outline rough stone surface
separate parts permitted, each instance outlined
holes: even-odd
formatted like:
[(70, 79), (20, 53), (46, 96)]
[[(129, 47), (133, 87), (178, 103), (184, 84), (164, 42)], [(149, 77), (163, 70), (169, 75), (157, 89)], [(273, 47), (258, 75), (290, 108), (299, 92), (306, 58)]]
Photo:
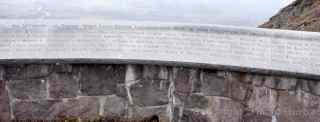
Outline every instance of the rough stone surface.
[(10, 80), (22, 80), (35, 78), (39, 78), (47, 76), (50, 72), (49, 70), (49, 66), (47, 65), (40, 65), (32, 64), (28, 64), (26, 65), (8, 65), (4, 67), (6, 72), (5, 75), (5, 79)]
[(319, 4), (320, 6), (320, 1), (316, 0), (296, 0), (296, 1), (284, 8), (277, 14), (271, 18), (270, 19), (269, 21), (261, 25), (260, 27), (266, 28), (285, 29), (295, 30), (308, 31), (315, 31), (319, 32), (320, 30), (320, 9)]
[(99, 101), (97, 98), (91, 97), (89, 98), (72, 99), (67, 101), (53, 100), (31, 101), (19, 101), (14, 103), (13, 106), (13, 111), (15, 119), (19, 120), (32, 119), (36, 119), (49, 120), (68, 117), (70, 118), (75, 117), (80, 117), (84, 119), (91, 119), (99, 117)]
[(196, 109), (204, 109), (208, 108), (210, 103), (209, 99), (205, 96), (196, 94), (190, 94), (192, 95), (188, 96), (184, 102), (184, 106), (185, 108)]
[[(140, 120), (156, 116), (163, 122), (192, 122), (196, 121), (203, 122), (269, 122), (277, 120), (283, 122), (296, 122), (313, 121), (318, 119), (319, 99), (318, 81), (314, 80), (282, 76), (263, 75), (248, 73), (179, 67), (171, 67), (151, 65), (129, 65), (81, 64), (71, 64), (37, 65), (33, 64), (31, 69), (38, 69), (49, 66), (48, 71), (45, 75), (33, 74), (27, 71), (9, 69), (11, 73), (3, 75), (11, 79), (4, 84), (5, 79), (0, 86), (0, 119), (10, 119), (11, 116), (18, 120), (25, 119), (42, 119), (49, 120), (63, 118), (80, 118), (83, 120), (91, 120), (103, 117), (110, 118), (124, 118), (134, 120)], [(19, 69), (25, 69), (30, 65), (18, 65)], [(10, 75), (8, 74), (20, 74), (25, 77)], [(16, 66), (10, 65), (10, 67), (18, 67)]]
[(202, 84), (201, 90), (205, 95), (212, 96), (227, 96), (228, 94), (228, 82), (224, 77), (218, 76), (216, 72), (215, 71), (207, 70), (203, 72), (203, 80), (201, 84)]
[(103, 116), (110, 117), (127, 117), (128, 115), (128, 109), (129, 103), (124, 99), (120, 97), (113, 95), (111, 96), (107, 96), (103, 102), (104, 102), (103, 109), (104, 109)]
[(261, 114), (261, 115), (272, 116), (272, 115), (275, 110), (277, 103), (277, 92), (274, 90), (264, 87), (255, 87), (249, 101), (248, 102), (248, 108), (253, 112)]
[(247, 112), (243, 115), (242, 122), (272, 122), (272, 117), (270, 116), (262, 115), (258, 113), (248, 112)]
[(10, 121), (10, 115), (11, 117), (10, 112), (9, 97), (5, 87), (5, 81), (1, 80), (0, 81), (0, 122), (3, 122)]
[(297, 81), (296, 79), (292, 78), (280, 77), (276, 77), (270, 76), (268, 77), (267, 77), (264, 83), (265, 86), (270, 88), (282, 90), (291, 90), (295, 88)]
[(154, 115), (159, 117), (160, 122), (169, 122), (170, 119), (167, 113), (167, 106), (163, 106), (147, 107), (140, 107), (134, 106), (136, 107), (131, 107), (131, 114), (132, 118), (144, 118), (152, 116), (154, 116)]
[(61, 101), (36, 101), (26, 102), (20, 101), (22, 102), (15, 102), (13, 105), (13, 112), (15, 119), (19, 120), (32, 119), (52, 119), (54, 118), (56, 113), (54, 115), (53, 113), (54, 109), (56, 109), (55, 105), (59, 103)]
[(175, 69), (175, 71), (176, 76), (175, 74), (174, 79), (174, 81), (173, 79), (175, 86), (174, 84), (175, 88), (175, 92), (186, 93), (190, 93), (191, 91), (192, 85), (190, 79), (190, 72), (191, 70), (187, 68), (179, 68)]
[(46, 82), (48, 82), (44, 79), (27, 79), (25, 80), (13, 80), (8, 82), (8, 84), (9, 90), (13, 98), (20, 99), (31, 99), (29, 100), (36, 99), (43, 99), (47, 97), (47, 91), (46, 93), (47, 88), (46, 87)]
[(141, 80), (141, 81), (131, 86), (130, 91), (132, 95), (133, 101), (133, 103), (138, 105), (141, 106), (156, 106), (168, 104), (169, 100), (168, 95), (168, 90), (170, 83), (169, 81), (163, 80)]
[(51, 65), (50, 69), (54, 72), (59, 73), (68, 73), (72, 72), (72, 65), (68, 64), (57, 64), (55, 65)]
[(320, 95), (320, 82), (318, 81), (313, 81), (301, 80), (302, 88), (302, 90), (309, 92), (316, 95)]
[(48, 82), (50, 86), (49, 89), (49, 97), (52, 98), (70, 98), (75, 97), (78, 95), (79, 87), (80, 87), (77, 78), (78, 80), (77, 75), (74, 75), (66, 73), (53, 73), (55, 74), (51, 74), (47, 79), (47, 83)]
[(175, 120), (182, 122), (211, 122), (211, 119), (210, 121), (209, 115), (203, 114), (203, 113), (190, 110), (183, 110), (183, 112), (181, 116), (177, 116), (177, 118)]
[(249, 86), (247, 86), (247, 85), (237, 81), (232, 81), (231, 83), (231, 87), (230, 90), (231, 88), (230, 92), (231, 91), (230, 95), (231, 93), (230, 97), (236, 100), (241, 101), (245, 100), (249, 91)]
[(279, 100), (277, 110), (277, 120), (283, 122), (296, 122), (311, 121), (309, 122), (315, 121), (319, 121), (320, 112), (319, 114), (320, 106), (320, 98), (311, 94), (301, 91), (296, 92), (298, 93), (286, 92), (280, 92), (279, 96)]
[(215, 122), (227, 121), (230, 122), (238, 122), (242, 120), (243, 108), (243, 107), (241, 104), (229, 99), (222, 98), (218, 98), (214, 97), (213, 100), (211, 108), (212, 116), (212, 121)]
[(125, 79), (125, 67), (118, 65), (94, 65), (92, 66), (82, 66), (80, 70), (80, 81), (81, 91), (83, 95), (95, 96), (96, 95), (108, 95), (115, 94), (116, 92), (117, 84), (122, 83), (124, 83)]

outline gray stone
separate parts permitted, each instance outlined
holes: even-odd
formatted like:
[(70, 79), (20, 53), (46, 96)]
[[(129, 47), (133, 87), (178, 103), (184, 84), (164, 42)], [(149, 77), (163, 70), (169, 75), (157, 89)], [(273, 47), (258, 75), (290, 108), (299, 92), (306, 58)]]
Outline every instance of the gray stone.
[(184, 109), (182, 114), (180, 117), (179, 115), (177, 119), (174, 120), (178, 120), (180, 122), (212, 122), (209, 117), (209, 115), (201, 113), (202, 112), (198, 112), (190, 110)]
[(184, 104), (185, 109), (186, 108), (199, 109), (204, 109), (208, 108), (210, 100), (209, 102), (209, 100), (206, 96), (195, 94), (190, 94), (192, 95), (188, 96)]
[(183, 94), (197, 93), (201, 92), (201, 85), (200, 76), (200, 72), (198, 69), (182, 68), (175, 68), (173, 79), (174, 83), (174, 88), (175, 86), (174, 92), (185, 93)]
[(177, 105), (182, 105), (186, 108), (193, 109), (206, 109), (209, 105), (210, 102), (208, 97), (198, 94), (183, 94), (175, 93), (175, 96)]
[(216, 72), (211, 70), (205, 70), (203, 73), (203, 79), (201, 84), (202, 84), (201, 90), (205, 95), (212, 96), (227, 96), (228, 94), (228, 81), (223, 77), (219, 76), (218, 77)]
[(246, 84), (236, 81), (232, 81), (231, 85), (231, 89), (230, 91), (231, 95), (230, 97), (236, 100), (243, 101), (245, 100), (249, 91), (247, 90), (249, 90), (249, 86), (246, 85)]
[(46, 82), (48, 82), (44, 79), (29, 79), (25, 80), (13, 80), (9, 82), (8, 83), (10, 94), (13, 98), (20, 99), (45, 99), (47, 96)]
[(116, 93), (117, 85), (120, 83), (124, 83), (125, 79), (125, 67), (122, 65), (91, 65), (87, 66), (81, 66), (80, 81), (81, 91), (83, 95), (95, 96), (98, 95), (109, 95), (114, 94)]
[(296, 88), (297, 79), (293, 78), (284, 77), (272, 76), (268, 76), (265, 81), (264, 84), (264, 86), (275, 89), (284, 90), (292, 90)]
[(103, 107), (104, 111), (103, 116), (111, 118), (118, 117), (126, 118), (124, 117), (128, 116), (128, 105), (129, 103), (124, 99), (120, 97), (113, 95), (109, 96), (107, 96), (103, 102), (104, 103)]
[(240, 122), (272, 122), (272, 117), (257, 113), (250, 112), (246, 112), (243, 116), (242, 121)]
[(263, 87), (254, 87), (253, 90), (252, 94), (247, 104), (248, 104), (248, 109), (249, 109), (253, 112), (262, 114), (268, 116), (272, 116), (272, 114), (274, 111), (277, 105), (277, 91), (274, 90), (269, 88)]
[(143, 68), (143, 79), (150, 80), (161, 80), (161, 78), (159, 76), (160, 71), (160, 67), (159, 66), (151, 65), (144, 65)]
[(281, 79), (281, 82), (278, 84), (277, 89), (288, 90), (295, 90), (297, 85), (298, 80), (295, 78), (283, 77), (279, 78)]
[(13, 106), (13, 113), (16, 120), (36, 119), (43, 119), (45, 120), (54, 119), (57, 115), (56, 111), (57, 107), (56, 105), (60, 103), (62, 101), (50, 100), (48, 101), (32, 101), (28, 102), (20, 101), (14, 103)]
[(167, 110), (167, 106), (163, 106), (149, 107), (142, 107), (132, 106), (130, 112), (131, 110), (131, 114), (132, 118), (136, 119), (143, 118), (149, 118), (153, 116), (157, 116), (159, 118), (160, 122), (169, 122), (170, 118), (168, 115)]
[(170, 83), (169, 81), (163, 80), (141, 80), (141, 81), (137, 83), (132, 85), (130, 88), (130, 92), (132, 96), (133, 100), (133, 103), (139, 106), (156, 106), (168, 104), (169, 99), (168, 96), (168, 90)]
[(266, 79), (266, 76), (262, 75), (253, 75), (252, 78), (252, 84), (255, 86), (259, 86), (257, 87), (263, 86), (264, 83)]
[(302, 90), (309, 92), (316, 95), (320, 95), (320, 83), (319, 81), (309, 80), (301, 80), (302, 88)]
[(5, 81), (1, 80), (0, 81), (0, 122), (9, 122), (11, 118), (10, 110), (9, 97), (5, 87), (5, 83), (6, 85)]
[[(169, 71), (169, 67), (164, 66), (160, 66), (159, 77), (158, 75), (159, 79), (164, 80), (169, 80)], [(170, 67), (171, 70), (173, 68), (171, 67)]]
[(78, 94), (79, 88), (79, 84), (77, 79), (77, 75), (72, 74), (68, 73), (54, 73), (47, 77), (47, 82), (48, 82), (50, 87), (49, 88), (49, 97), (52, 98), (69, 98), (76, 97)]
[(42, 78), (48, 75), (49, 75), (50, 71), (49, 70), (49, 66), (47, 65), (43, 65), (29, 64), (27, 65), (7, 65), (4, 67), (6, 72), (5, 75), (5, 79), (10, 80), (22, 80), (27, 79)]
[(296, 92), (291, 92), (283, 91), (279, 93), (279, 97), (278, 106), (276, 110), (276, 117), (277, 121), (284, 122), (311, 122), (318, 121), (320, 114), (319, 112), (320, 108), (320, 98), (319, 96), (315, 96), (300, 90), (295, 93)]
[(59, 107), (57, 108), (56, 108), (60, 116), (63, 115), (67, 117), (78, 117), (84, 119), (92, 120), (100, 117), (99, 111), (101, 106), (100, 105), (99, 100), (100, 102), (100, 98), (98, 97), (81, 97), (77, 99), (73, 99), (59, 104), (62, 104), (57, 106)]
[(55, 65), (51, 65), (52, 72), (61, 73), (63, 73), (70, 72), (68, 73), (72, 72), (72, 65), (70, 64), (57, 64)]
[(126, 69), (126, 73), (125, 80), (126, 82), (130, 82), (139, 80), (143, 79), (143, 65), (127, 65)]
[(51, 120), (55, 119), (68, 118), (75, 118), (79, 117), (85, 119), (91, 119), (98, 118), (99, 116), (99, 99), (98, 99), (94, 97), (81, 97), (83, 98), (75, 99), (71, 99), (66, 101), (54, 100), (31, 101), (18, 101), (13, 104), (13, 112), (16, 120), (34, 119)]
[(212, 122), (238, 122), (242, 120), (243, 108), (243, 106), (239, 103), (233, 101), (233, 100), (225, 98), (213, 97), (212, 105), (210, 109), (211, 109), (211, 114), (212, 112), (211, 119), (212, 117)]
[(197, 69), (191, 69), (190, 76), (190, 80), (192, 85), (191, 90), (192, 93), (197, 93), (201, 92), (201, 70)]
[(191, 91), (192, 85), (190, 79), (190, 69), (186, 68), (177, 68), (173, 69), (175, 70), (173, 78), (175, 88), (175, 92), (186, 93), (190, 93)]

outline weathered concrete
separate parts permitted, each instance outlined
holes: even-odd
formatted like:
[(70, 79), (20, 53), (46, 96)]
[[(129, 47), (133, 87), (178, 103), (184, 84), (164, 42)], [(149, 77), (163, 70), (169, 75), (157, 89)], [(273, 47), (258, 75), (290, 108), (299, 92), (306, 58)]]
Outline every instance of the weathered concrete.
[(275, 71), (279, 73), (288, 72), (293, 74), (298, 73), (313, 75), (320, 75), (319, 67), (320, 51), (318, 48), (320, 44), (320, 34), (316, 33), (306, 32), (285, 31), (261, 29), (220, 26), (206, 25), (185, 24), (173, 23), (135, 22), (91, 20), (86, 21), (68, 20), (0, 20), (1, 48), (0, 58), (4, 64), (13, 61), (29, 61), (34, 62), (38, 59), (46, 59), (39, 62), (56, 61), (76, 62), (89, 61), (94, 62), (115, 63), (124, 62), (163, 64), (174, 64), (200, 66), (207, 68), (221, 67), (226, 68), (245, 71), (258, 71), (262, 72)]

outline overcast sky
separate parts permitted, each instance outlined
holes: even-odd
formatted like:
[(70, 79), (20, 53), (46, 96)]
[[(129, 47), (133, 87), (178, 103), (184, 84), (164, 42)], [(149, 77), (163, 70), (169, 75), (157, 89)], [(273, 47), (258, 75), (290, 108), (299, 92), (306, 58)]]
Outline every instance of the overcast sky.
[(262, 23), (276, 13), (282, 8), (294, 0), (0, 0), (0, 18), (81, 18), (98, 18), (118, 20), (152, 21), (186, 22), (191, 23), (221, 24), (226, 25), (249, 26), (256, 26)]

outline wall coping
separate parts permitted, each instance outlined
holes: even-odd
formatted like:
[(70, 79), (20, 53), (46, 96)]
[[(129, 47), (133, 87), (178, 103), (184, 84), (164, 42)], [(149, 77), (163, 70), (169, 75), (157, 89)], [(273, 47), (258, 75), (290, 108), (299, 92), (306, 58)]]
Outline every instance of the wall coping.
[(104, 63), (127, 64), (149, 64), (179, 66), (188, 66), (202, 68), (209, 68), (247, 72), (252, 72), (268, 74), (291, 75), (318, 79), (320, 75), (320, 33), (308, 32), (254, 28), (203, 24), (181, 23), (145, 22), (123, 21), (96, 20), (73, 20), (65, 19), (50, 20), (38, 19), (10, 20), (1, 19), (0, 24), (0, 64), (25, 63)]

